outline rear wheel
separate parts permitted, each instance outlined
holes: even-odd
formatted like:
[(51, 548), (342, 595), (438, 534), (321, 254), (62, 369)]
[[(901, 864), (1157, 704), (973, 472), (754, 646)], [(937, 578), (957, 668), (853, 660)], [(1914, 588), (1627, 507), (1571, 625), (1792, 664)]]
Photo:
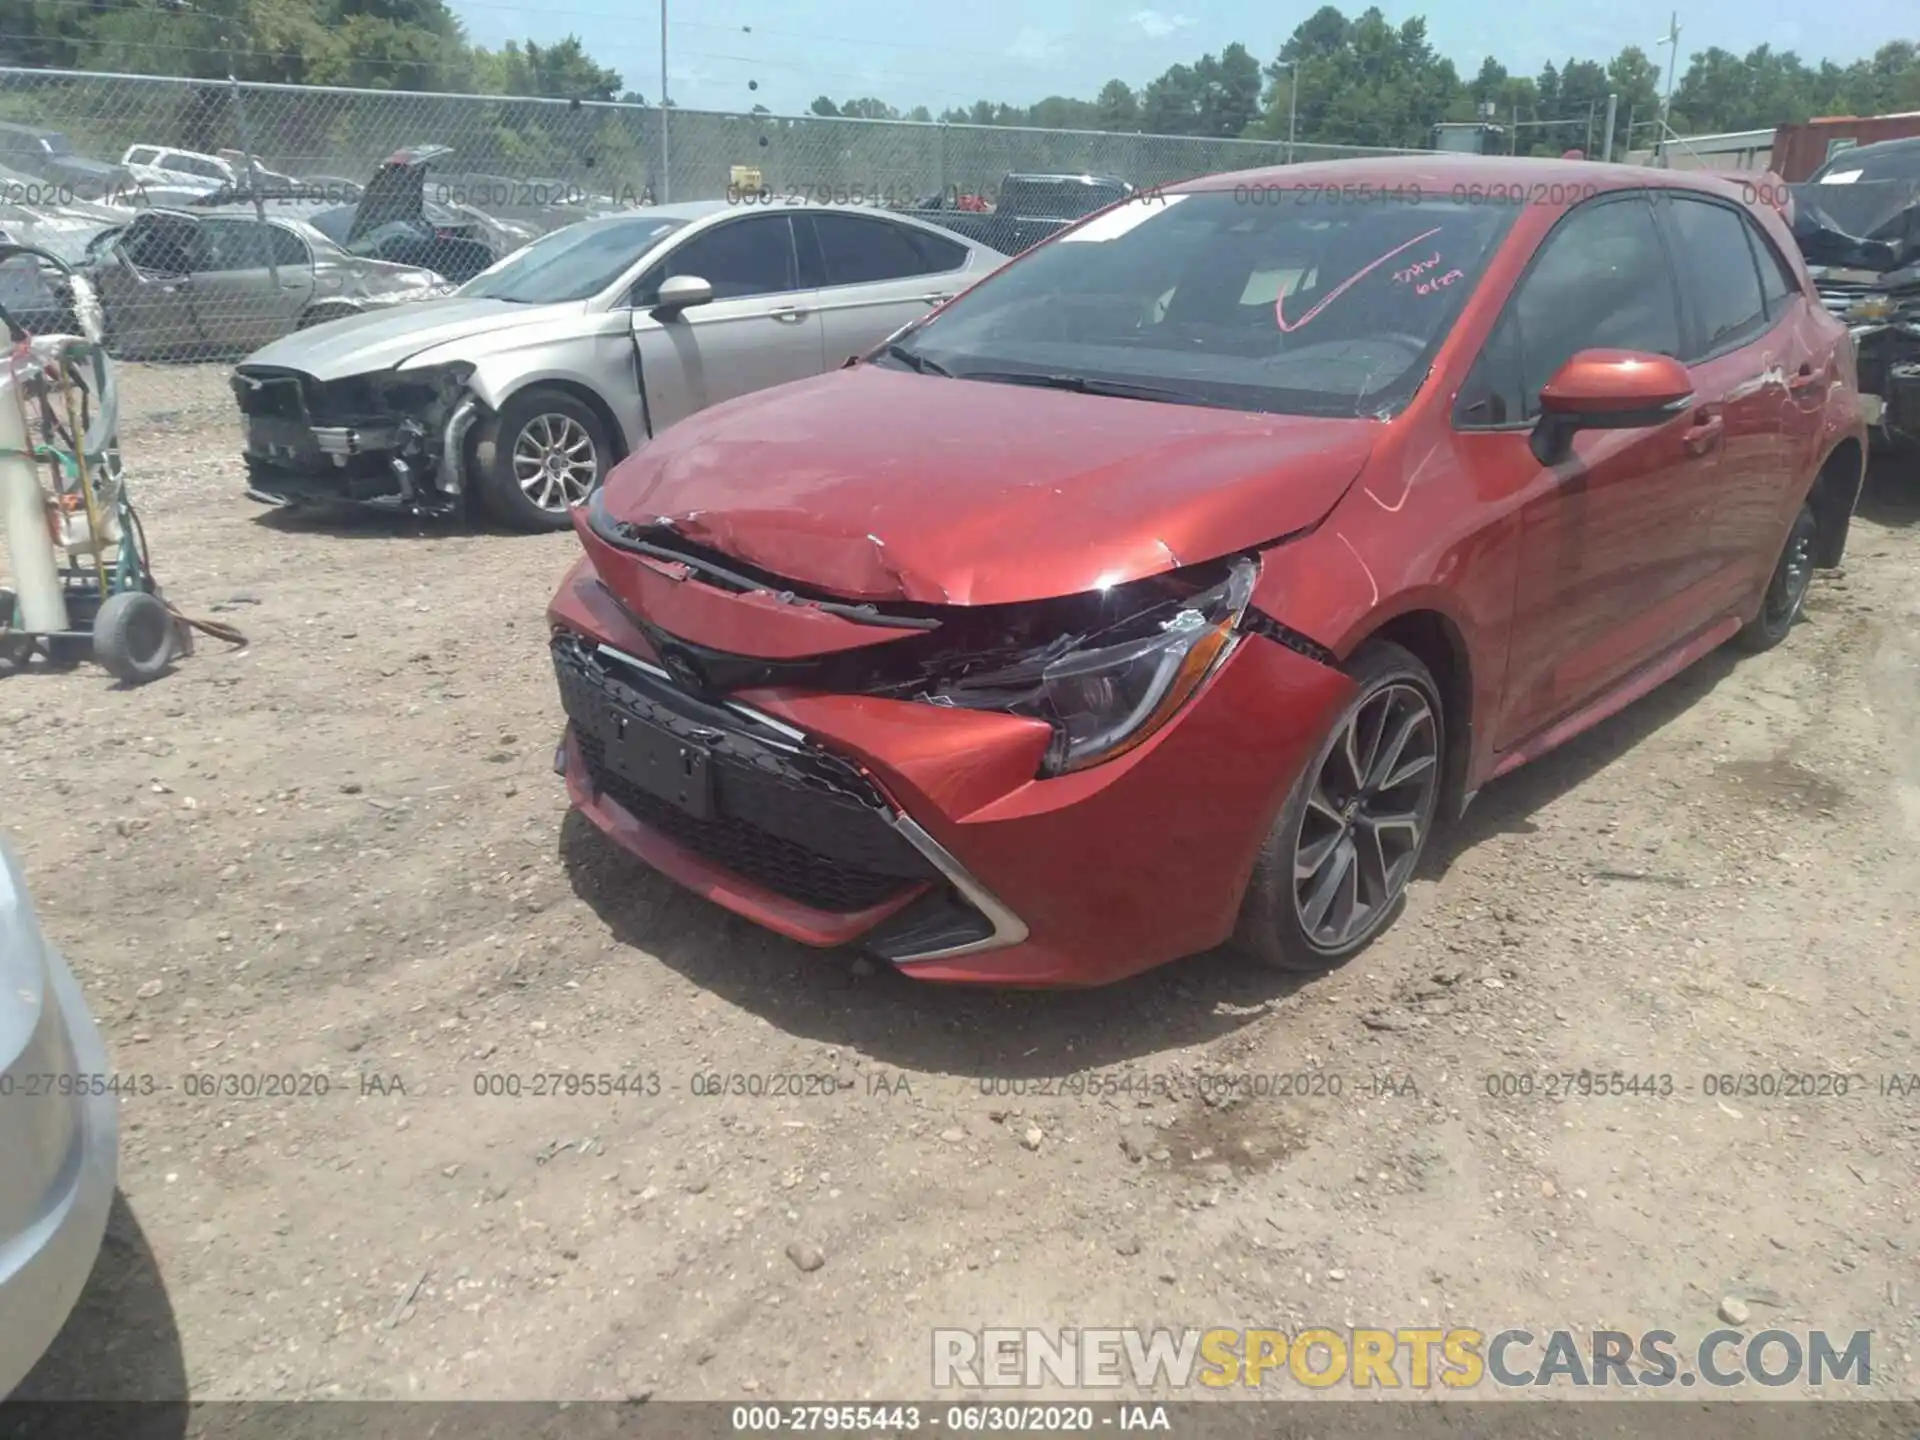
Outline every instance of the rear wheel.
[(1760, 653), (1771, 649), (1785, 639), (1802, 611), (1813, 572), (1818, 521), (1810, 502), (1800, 508), (1772, 576), (1759, 614), (1734, 636), (1733, 644), (1749, 653)]
[(480, 495), (486, 510), (500, 523), (524, 532), (568, 529), (570, 508), (584, 501), (612, 462), (611, 443), (606, 427), (590, 407), (572, 395), (553, 389), (537, 388), (513, 397), (503, 408), (494, 431), (491, 462), (477, 467)]
[(1382, 641), (1363, 646), (1346, 668), (1358, 690), (1294, 785), (1256, 861), (1233, 942), (1235, 947), (1264, 964), (1287, 971), (1319, 971), (1338, 965), (1367, 944), (1393, 920), (1437, 818), (1445, 722), (1436, 684), (1420, 660), (1400, 646)]

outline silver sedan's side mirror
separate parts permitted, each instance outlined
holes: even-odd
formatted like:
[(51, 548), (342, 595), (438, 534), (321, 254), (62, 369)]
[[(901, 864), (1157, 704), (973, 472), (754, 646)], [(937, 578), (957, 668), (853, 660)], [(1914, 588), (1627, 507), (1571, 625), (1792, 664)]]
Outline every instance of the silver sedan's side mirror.
[(655, 313), (663, 316), (676, 314), (689, 308), (710, 303), (714, 298), (712, 284), (704, 278), (687, 275), (670, 277), (661, 284), (652, 308)]

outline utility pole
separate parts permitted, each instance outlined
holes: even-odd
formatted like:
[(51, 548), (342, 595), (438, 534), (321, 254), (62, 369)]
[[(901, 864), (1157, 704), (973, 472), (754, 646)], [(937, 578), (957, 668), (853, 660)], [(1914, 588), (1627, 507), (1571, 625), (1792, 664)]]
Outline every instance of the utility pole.
[(1617, 114), (1617, 93), (1610, 93), (1607, 100), (1602, 162), (1612, 162), (1614, 138)]
[(1276, 65), (1285, 67), (1288, 71), (1289, 101), (1287, 145), (1284, 164), (1293, 164), (1296, 132), (1297, 112), (1297, 61), (1276, 60)]
[(1289, 123), (1287, 161), (1293, 164), (1297, 113), (1297, 62), (1289, 62)]
[(1661, 133), (1657, 142), (1659, 154), (1663, 168), (1670, 167), (1670, 159), (1665, 142), (1671, 134), (1670, 119), (1670, 105), (1677, 63), (1680, 30), (1676, 11), (1671, 13), (1670, 30), (1665, 40), (1661, 42), (1670, 46), (1669, 64), (1664, 96), (1662, 100), (1660, 118)]
[(668, 77), (668, 0), (660, 0), (661, 96), (661, 169), (660, 198), (662, 204), (670, 201), (670, 159)]

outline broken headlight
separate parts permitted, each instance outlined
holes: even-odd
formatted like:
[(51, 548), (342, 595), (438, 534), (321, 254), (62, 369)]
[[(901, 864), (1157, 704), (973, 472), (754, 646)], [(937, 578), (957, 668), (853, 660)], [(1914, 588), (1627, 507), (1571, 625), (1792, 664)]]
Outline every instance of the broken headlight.
[(1225, 580), (1207, 590), (1160, 606), (1095, 635), (1067, 635), (995, 669), (949, 680), (926, 696), (931, 702), (972, 709), (999, 710), (1049, 721), (1055, 731), (1041, 771), (1048, 777), (1073, 772), (1124, 755), (1158, 732), (1221, 664), (1235, 643), (1237, 627), (1250, 599), (1256, 570), (1253, 560), (1236, 560)]

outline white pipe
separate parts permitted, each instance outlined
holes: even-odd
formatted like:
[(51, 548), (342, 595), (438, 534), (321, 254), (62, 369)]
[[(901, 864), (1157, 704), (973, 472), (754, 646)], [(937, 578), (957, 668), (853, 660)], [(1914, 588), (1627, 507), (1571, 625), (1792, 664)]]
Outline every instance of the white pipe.
[(69, 630), (69, 616), (58, 577), (57, 564), (48, 523), (46, 504), (36, 466), (29, 456), (30, 446), (13, 367), (0, 370), (0, 526), (4, 526), (22, 626), (28, 632), (45, 633)]

